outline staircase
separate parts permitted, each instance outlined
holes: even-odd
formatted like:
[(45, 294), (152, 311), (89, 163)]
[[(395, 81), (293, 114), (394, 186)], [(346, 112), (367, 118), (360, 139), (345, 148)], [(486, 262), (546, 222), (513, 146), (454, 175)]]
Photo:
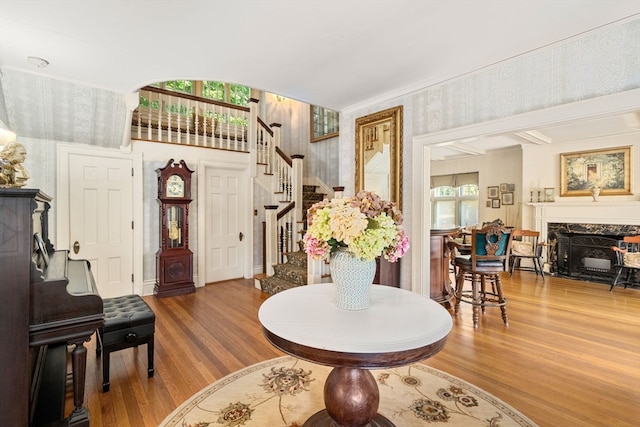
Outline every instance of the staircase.
[(278, 264), (274, 266), (274, 275), (259, 280), (262, 291), (268, 294), (273, 295), (281, 291), (295, 287), (307, 284), (307, 254), (301, 250), (299, 251), (289, 252), (285, 253), (286, 261), (284, 264)]
[(324, 199), (325, 194), (317, 192), (317, 186), (313, 185), (303, 185), (303, 224), (298, 242), (299, 250), (282, 254), (286, 257), (286, 263), (273, 265), (274, 275), (259, 279), (261, 291), (273, 295), (281, 291), (295, 287), (307, 284), (307, 254), (303, 251), (302, 242), (302, 237), (306, 229), (307, 220), (306, 219), (307, 210), (315, 203)]
[(318, 202), (323, 200), (326, 196), (326, 194), (320, 193), (317, 192), (317, 186), (313, 185), (303, 185), (303, 211), (302, 215), (303, 223), (303, 232), (306, 231), (307, 219), (307, 212), (310, 207), (314, 204)]

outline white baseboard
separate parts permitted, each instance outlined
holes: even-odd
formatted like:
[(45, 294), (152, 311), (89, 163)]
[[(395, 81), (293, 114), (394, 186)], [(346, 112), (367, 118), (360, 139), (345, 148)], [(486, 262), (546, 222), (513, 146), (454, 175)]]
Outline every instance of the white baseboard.
[[(147, 280), (143, 282), (142, 291), (142, 296), (154, 295), (154, 288), (156, 282), (154, 278), (153, 280)], [(198, 283), (197, 276), (194, 275), (193, 279), (196, 287), (200, 287), (202, 286), (198, 286)]]

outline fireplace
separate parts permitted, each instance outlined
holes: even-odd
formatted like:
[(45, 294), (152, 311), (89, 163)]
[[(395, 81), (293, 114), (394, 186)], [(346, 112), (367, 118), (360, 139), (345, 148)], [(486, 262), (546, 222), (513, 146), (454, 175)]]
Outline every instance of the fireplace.
[(587, 224), (565, 223), (547, 223), (547, 230), (548, 243), (556, 246), (550, 250), (554, 255), (553, 259), (548, 260), (551, 272), (566, 277), (610, 284), (613, 280), (615, 273), (614, 267), (616, 260), (615, 253), (611, 250), (611, 246), (619, 246), (624, 236), (640, 234), (640, 226), (619, 224)]
[(530, 203), (532, 210), (523, 212), (523, 217), (528, 216), (524, 213), (533, 214), (532, 218), (536, 230), (540, 231), (542, 240), (548, 245), (544, 254), (545, 266), (552, 274), (609, 284), (613, 281), (613, 274), (611, 270), (615, 261), (610, 247), (615, 245), (625, 236), (640, 234), (640, 201), (624, 199), (617, 197), (603, 197), (597, 202), (586, 200), (566, 200), (562, 198), (555, 202)]

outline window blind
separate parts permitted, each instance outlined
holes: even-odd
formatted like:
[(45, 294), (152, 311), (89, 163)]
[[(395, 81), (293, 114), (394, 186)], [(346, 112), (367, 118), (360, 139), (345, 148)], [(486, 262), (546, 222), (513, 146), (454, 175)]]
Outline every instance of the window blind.
[(473, 184), (478, 185), (479, 179), (478, 181), (479, 172), (471, 172), (470, 173), (466, 173), (443, 175), (431, 176), (431, 188), (434, 188), (442, 186), (458, 187), (464, 185), (468, 185)]

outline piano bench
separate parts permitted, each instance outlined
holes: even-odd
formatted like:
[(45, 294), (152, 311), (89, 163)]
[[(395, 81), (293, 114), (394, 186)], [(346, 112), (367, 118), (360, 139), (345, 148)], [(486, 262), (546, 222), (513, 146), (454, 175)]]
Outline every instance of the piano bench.
[(148, 362), (148, 377), (154, 377), (154, 346), (155, 314), (145, 301), (139, 295), (127, 295), (125, 296), (103, 299), (105, 320), (102, 328), (98, 329), (98, 342), (96, 350), (97, 358), (104, 352), (102, 361), (103, 373), (103, 392), (109, 391), (110, 383), (109, 379), (110, 359), (110, 353), (116, 351), (132, 347), (136, 347), (142, 344), (147, 344)]

